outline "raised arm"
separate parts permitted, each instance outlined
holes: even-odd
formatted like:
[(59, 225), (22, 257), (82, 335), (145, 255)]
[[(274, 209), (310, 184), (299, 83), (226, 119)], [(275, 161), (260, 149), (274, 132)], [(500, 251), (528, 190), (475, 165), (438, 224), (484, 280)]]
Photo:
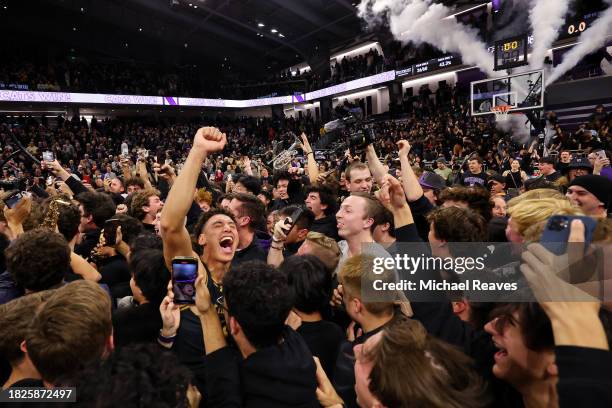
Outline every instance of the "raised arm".
[(382, 163), (380, 161), (377, 155), (373, 144), (369, 144), (366, 149), (366, 158), (368, 166), (376, 182), (379, 186), (382, 184), (384, 175), (387, 174)]
[(300, 137), (301, 137), (304, 153), (307, 157), (307, 162), (309, 179), (312, 184), (316, 183), (318, 178), (319, 174), (318, 166), (314, 156), (314, 152), (311, 146), (305, 133), (303, 131)]
[(407, 198), (409, 202), (414, 202), (424, 195), (423, 190), (409, 162), (408, 155), (410, 151), (411, 147), (407, 140), (401, 140), (397, 142), (399, 149), (399, 155), (401, 167), (401, 171), (402, 185)]
[(201, 166), (207, 154), (222, 150), (226, 143), (226, 135), (213, 127), (203, 127), (198, 130), (194, 138), (193, 146), (186, 160), (183, 168), (170, 190), (161, 214), (160, 228), (164, 249), (164, 257), (167, 265), (170, 269), (172, 259), (177, 256), (194, 256), (189, 235), (185, 225), (185, 219), (193, 201), (193, 196)]

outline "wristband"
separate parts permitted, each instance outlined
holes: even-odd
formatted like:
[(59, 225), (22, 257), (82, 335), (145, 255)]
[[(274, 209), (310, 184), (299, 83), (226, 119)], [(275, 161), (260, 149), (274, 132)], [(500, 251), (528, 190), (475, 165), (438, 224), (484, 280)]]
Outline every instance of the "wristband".
[(161, 328), (158, 336), (158, 340), (165, 343), (169, 343), (173, 342), (176, 336), (176, 332), (174, 335), (167, 337), (162, 335), (162, 331)]
[(312, 152), (308, 152), (307, 155), (313, 154), (314, 156), (314, 153)]
[(273, 235), (272, 240), (273, 242), (277, 243), (281, 243), (284, 241), (281, 239), (276, 239)]
[(272, 245), (271, 244), (271, 248), (277, 250), (283, 250), (283, 247), (276, 247)]

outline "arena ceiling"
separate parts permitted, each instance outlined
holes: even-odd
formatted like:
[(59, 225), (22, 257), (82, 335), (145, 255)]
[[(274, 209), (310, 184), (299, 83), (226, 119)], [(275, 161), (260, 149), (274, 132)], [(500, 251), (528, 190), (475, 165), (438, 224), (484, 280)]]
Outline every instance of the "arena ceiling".
[[(163, 62), (177, 64), (199, 63), (212, 71), (224, 71), (239, 70), (250, 73), (255, 77), (291, 66), (328, 47), (333, 50), (351, 44), (358, 37), (369, 40), (372, 35), (357, 16), (355, 4), (360, 0), (40, 0), (34, 1), (0, 0), (8, 5), (1, 15), (2, 29), (10, 31), (13, 38), (25, 37), (42, 44), (48, 41), (59, 41), (70, 48), (91, 49), (109, 56), (151, 62)], [(485, 2), (469, 0), (442, 1), (461, 10)]]

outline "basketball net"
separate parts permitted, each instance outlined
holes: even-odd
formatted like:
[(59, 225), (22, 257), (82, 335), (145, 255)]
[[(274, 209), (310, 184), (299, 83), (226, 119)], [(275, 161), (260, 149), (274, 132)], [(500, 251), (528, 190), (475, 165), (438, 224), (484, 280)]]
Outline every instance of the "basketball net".
[(512, 107), (513, 106), (507, 105), (499, 105), (497, 106), (491, 107), (491, 112), (495, 114), (496, 121), (498, 122), (502, 122), (507, 121), (509, 117), (509, 113)]

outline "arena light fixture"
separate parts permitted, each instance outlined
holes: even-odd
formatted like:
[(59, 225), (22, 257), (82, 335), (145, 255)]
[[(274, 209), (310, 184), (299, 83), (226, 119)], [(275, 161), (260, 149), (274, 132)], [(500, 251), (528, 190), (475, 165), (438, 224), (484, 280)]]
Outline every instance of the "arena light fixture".
[(259, 28), (260, 27), (265, 27), (265, 24), (260, 22), (260, 23), (257, 24)]
[(282, 38), (283, 38), (285, 37), (286, 36), (281, 33), (279, 33), (278, 36)]
[(279, 31), (277, 29), (273, 28), (269, 31), (271, 31), (271, 33), (276, 33)]

